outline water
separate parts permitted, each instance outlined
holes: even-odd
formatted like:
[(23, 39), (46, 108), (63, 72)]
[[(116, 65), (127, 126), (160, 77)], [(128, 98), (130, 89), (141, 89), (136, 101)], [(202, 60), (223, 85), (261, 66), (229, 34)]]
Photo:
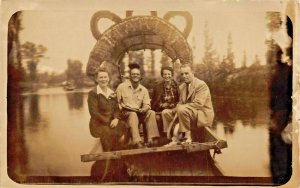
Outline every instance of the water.
[[(20, 156), (22, 160), (13, 157), (9, 158), (9, 162), (16, 164), (20, 164), (20, 171), (28, 176), (89, 176), (92, 163), (84, 163), (80, 161), (80, 155), (89, 153), (96, 141), (90, 134), (88, 125), (90, 116), (88, 111), (87, 100), (87, 90), (74, 92), (66, 92), (61, 88), (53, 88), (41, 90), (34, 94), (26, 94), (22, 96), (22, 99), (17, 111), (18, 117), (10, 117), (17, 120), (17, 126), (8, 134), (18, 141), (10, 145), (13, 155)], [(232, 98), (220, 98), (213, 99), (216, 113), (216, 121), (212, 129), (216, 133), (219, 138), (226, 140), (228, 144), (228, 148), (222, 150), (222, 154), (218, 154), (214, 157), (222, 169), (226, 176), (251, 177), (270, 177), (269, 165), (268, 142), (268, 130), (269, 112), (266, 100), (251, 98), (238, 99)], [(12, 147), (17, 146), (19, 150)]]

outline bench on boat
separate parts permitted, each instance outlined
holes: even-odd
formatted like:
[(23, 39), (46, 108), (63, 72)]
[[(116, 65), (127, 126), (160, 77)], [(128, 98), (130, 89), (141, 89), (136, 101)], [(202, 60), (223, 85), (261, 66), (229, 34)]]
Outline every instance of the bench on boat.
[(203, 141), (195, 142), (191, 144), (183, 145), (178, 145), (166, 147), (158, 147), (138, 149), (123, 150), (115, 151), (94, 153), (81, 155), (81, 162), (93, 162), (91, 169), (91, 176), (105, 182), (126, 182), (130, 181), (143, 182), (164, 182), (172, 177), (172, 181), (185, 181), (192, 177), (199, 178), (209, 176), (223, 176), (224, 174), (222, 170), (211, 155), (210, 150), (214, 150), (214, 153), (220, 153), (220, 150), (227, 147), (227, 142), (217, 138), (215, 134), (207, 127), (202, 127), (199, 132), (197, 132)]
[(227, 142), (223, 140), (218, 139), (214, 133), (208, 127), (204, 127), (202, 134), (203, 136), (204, 142), (194, 142), (190, 144), (177, 145), (168, 147), (157, 147), (149, 148), (135, 149), (131, 149), (115, 151), (103, 152), (92, 154), (87, 154), (81, 155), (81, 161), (83, 162), (87, 162), (100, 160), (115, 159), (120, 159), (125, 156), (131, 156), (144, 154), (159, 153), (164, 152), (181, 151), (189, 153), (192, 152), (202, 151), (214, 149), (217, 153), (222, 149), (227, 147)]

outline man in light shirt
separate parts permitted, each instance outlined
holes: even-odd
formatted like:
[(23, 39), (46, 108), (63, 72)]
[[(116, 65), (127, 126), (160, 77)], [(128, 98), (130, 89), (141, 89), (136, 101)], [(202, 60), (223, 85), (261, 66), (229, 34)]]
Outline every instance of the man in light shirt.
[(151, 110), (150, 103), (150, 99), (148, 91), (145, 87), (140, 84), (141, 76), (140, 66), (137, 64), (129, 64), (130, 72), (130, 81), (121, 83), (116, 90), (118, 102), (122, 111), (122, 115), (125, 120), (130, 127), (132, 138), (133, 143), (138, 149), (143, 147), (141, 138), (139, 132), (139, 119), (145, 123), (147, 134), (148, 140), (148, 144), (153, 145), (153, 142), (156, 141), (155, 138), (159, 137), (159, 133), (157, 125), (155, 111)]

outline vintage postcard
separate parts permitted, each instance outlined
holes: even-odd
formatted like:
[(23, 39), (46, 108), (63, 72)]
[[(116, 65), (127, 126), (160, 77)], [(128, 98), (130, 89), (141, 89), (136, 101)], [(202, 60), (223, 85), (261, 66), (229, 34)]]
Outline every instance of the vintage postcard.
[(79, 186), (106, 185), (125, 186), (131, 185), (190, 186), (269, 186), (300, 187), (299, 178), (299, 72), (299, 2), (295, 0), (255, 0), (143, 1), (108, 1), (102, 0), (80, 1), (48, 1), (30, 0), (25, 2), (17, 0), (11, 1), (3, 0), (1, 4), (1, 128), (1, 171), (0, 187)]

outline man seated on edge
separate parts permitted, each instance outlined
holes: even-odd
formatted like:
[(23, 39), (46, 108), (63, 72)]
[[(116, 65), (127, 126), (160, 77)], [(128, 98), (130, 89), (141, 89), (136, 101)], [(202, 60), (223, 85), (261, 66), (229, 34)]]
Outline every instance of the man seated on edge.
[[(213, 122), (214, 114), (211, 98), (210, 91), (207, 85), (204, 81), (200, 80), (194, 76), (192, 69), (187, 65), (182, 65), (180, 68), (180, 72), (183, 79), (184, 83), (179, 86), (179, 90), (180, 94), (179, 102), (175, 109), (169, 109), (162, 114), (163, 122), (170, 123), (177, 113), (179, 124), (179, 128), (178, 132), (184, 133), (185, 140), (183, 143), (192, 143), (191, 126), (194, 126), (194, 122), (198, 127), (205, 126), (211, 126)], [(179, 143), (177, 137), (173, 137), (171, 142), (165, 146), (171, 146), (175, 145)]]
[(122, 111), (122, 116), (130, 127), (132, 139), (132, 141), (136, 148), (140, 148), (144, 147), (139, 133), (139, 119), (145, 123), (149, 145), (155, 145), (157, 141), (155, 138), (159, 137), (159, 133), (156, 120), (155, 113), (150, 106), (150, 99), (148, 91), (145, 87), (140, 84), (141, 76), (140, 66), (137, 64), (129, 64), (129, 69), (130, 79), (128, 82), (124, 82), (119, 85), (116, 91), (117, 95), (118, 102)]

